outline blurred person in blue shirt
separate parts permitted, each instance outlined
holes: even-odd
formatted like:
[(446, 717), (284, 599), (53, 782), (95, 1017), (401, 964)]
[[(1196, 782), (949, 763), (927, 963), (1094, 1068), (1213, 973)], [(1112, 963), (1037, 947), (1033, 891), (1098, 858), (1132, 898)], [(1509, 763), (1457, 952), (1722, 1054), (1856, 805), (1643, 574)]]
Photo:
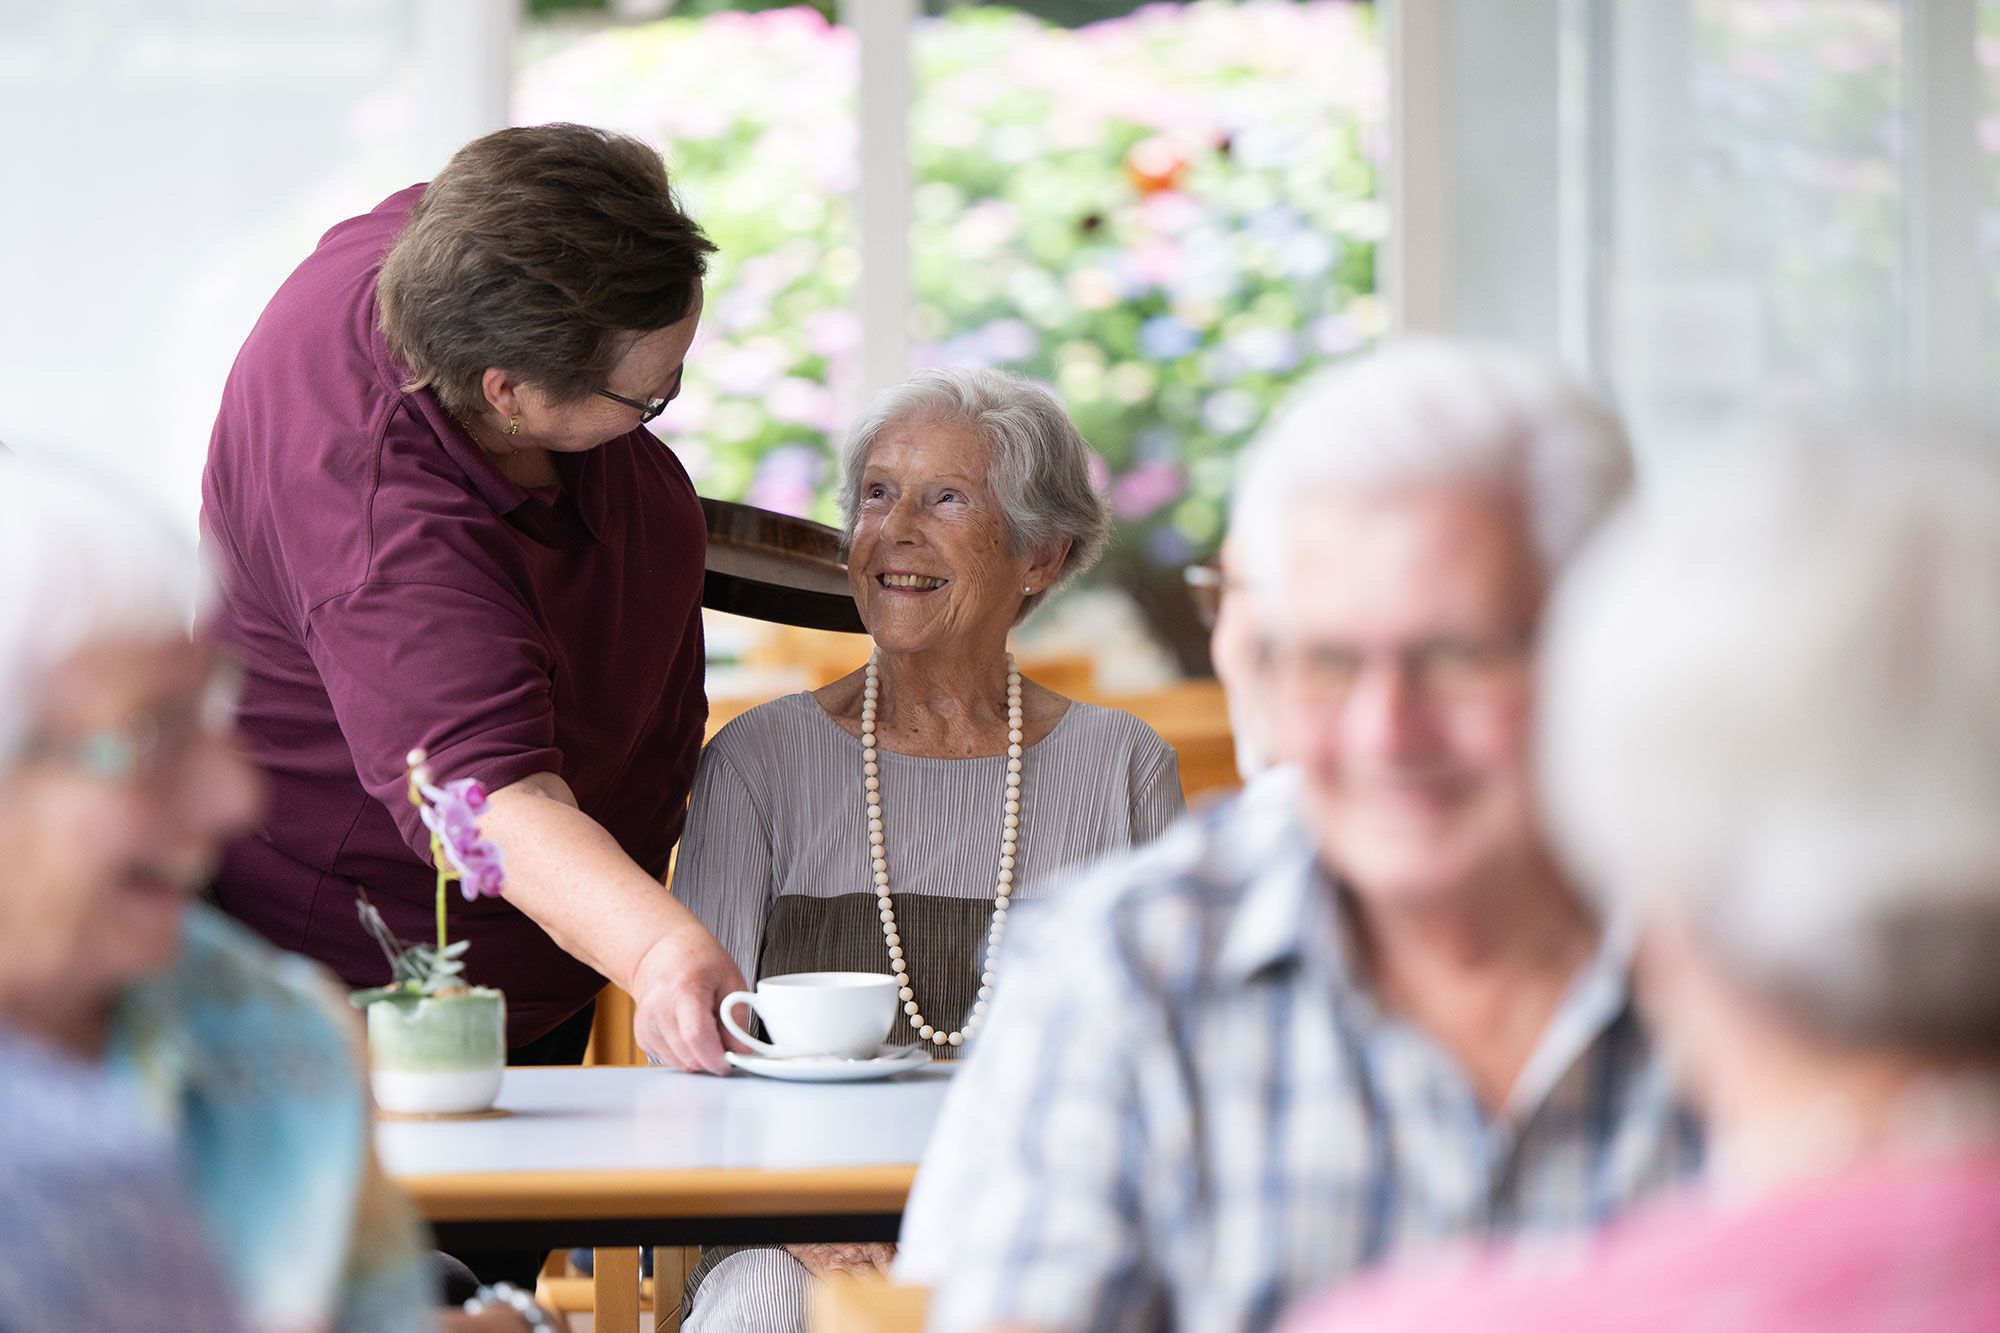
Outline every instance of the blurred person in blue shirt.
[[(202, 579), (192, 545), (109, 484), (48, 462), (0, 457), (0, 990), (0, 1318), (8, 1327), (314, 1330), (366, 1333), (438, 1328), (434, 1279), (417, 1219), (376, 1166), (354, 1021), (338, 991), (315, 965), (272, 948), (197, 901), (227, 838), (249, 825), (261, 796), (257, 777), (231, 741), (234, 673), (201, 632)], [(451, 1316), (455, 1328), (520, 1329), (521, 1315)]]

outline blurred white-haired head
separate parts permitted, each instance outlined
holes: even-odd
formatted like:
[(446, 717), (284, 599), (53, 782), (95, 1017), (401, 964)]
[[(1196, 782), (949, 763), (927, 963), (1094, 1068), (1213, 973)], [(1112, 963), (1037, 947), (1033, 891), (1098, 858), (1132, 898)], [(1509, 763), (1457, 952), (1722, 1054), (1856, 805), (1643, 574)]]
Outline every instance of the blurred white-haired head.
[(38, 712), (50, 675), (85, 645), (105, 641), (137, 640), (189, 630), (209, 591), (194, 546), (146, 504), (109, 479), (53, 459), (0, 455), (0, 773), (10, 769)]
[(1575, 569), (1546, 630), (1540, 706), (1543, 784), (1555, 834), (1585, 882), (1690, 936), (1730, 980), (1816, 1033), (1844, 1041), (1993, 1048), (2000, 1035), (2000, 441), (1966, 442), (1937, 429), (1877, 428), (1843, 437), (1801, 429), (1758, 432), (1650, 489)]
[(1291, 395), (1253, 441), (1242, 467), (1229, 525), (1266, 609), (1282, 616), (1284, 591), (1274, 586), (1289, 532), (1316, 497), (1332, 492), (1390, 490), (1428, 484), (1488, 484), (1515, 494), (1522, 503), (1546, 572), (1559, 570), (1632, 485), (1632, 456), (1614, 414), (1550, 362), (1495, 347), (1415, 337), (1350, 361), (1307, 381)]

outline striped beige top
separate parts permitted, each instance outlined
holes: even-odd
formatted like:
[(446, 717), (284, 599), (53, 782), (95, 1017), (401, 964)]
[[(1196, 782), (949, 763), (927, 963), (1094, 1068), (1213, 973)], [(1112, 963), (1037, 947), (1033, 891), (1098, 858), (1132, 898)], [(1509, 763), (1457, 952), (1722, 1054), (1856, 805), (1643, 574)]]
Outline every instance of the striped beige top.
[[(867, 850), (861, 742), (832, 719), (811, 695), (801, 692), (755, 708), (729, 723), (710, 742), (701, 759), (673, 882), (674, 892), (719, 939), (748, 979), (811, 970), (889, 971)], [(976, 991), (999, 865), (1005, 758), (933, 759), (882, 752), (879, 768), (889, 877), (914, 988), (929, 1021), (960, 1027)], [(1175, 753), (1148, 725), (1124, 711), (1073, 702), (1048, 736), (1025, 750), (1014, 901), (1029, 911), (1059, 870), (1151, 839), (1183, 812)], [(916, 1040), (900, 1014), (892, 1042)]]

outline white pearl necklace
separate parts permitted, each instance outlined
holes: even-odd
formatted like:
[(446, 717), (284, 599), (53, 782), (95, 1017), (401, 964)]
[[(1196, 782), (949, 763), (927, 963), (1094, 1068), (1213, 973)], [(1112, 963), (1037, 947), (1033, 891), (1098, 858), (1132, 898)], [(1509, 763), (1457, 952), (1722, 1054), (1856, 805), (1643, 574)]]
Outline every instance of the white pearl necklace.
[(1003, 811), (1003, 832), (992, 919), (988, 934), (987, 957), (975, 1000), (961, 1030), (947, 1032), (927, 1021), (915, 999), (889, 886), (881, 804), (876, 728), (879, 682), (877, 660), (872, 654), (865, 669), (861, 724), (870, 852), (884, 937), (905, 1012), (920, 1039), (938, 1046), (958, 1047), (972, 1035), (982, 1019), (995, 979), (993, 963), (1003, 936), (1013, 883), (1020, 812), (1023, 728), (1021, 677), (1012, 654), (1007, 654), (1007, 773)]

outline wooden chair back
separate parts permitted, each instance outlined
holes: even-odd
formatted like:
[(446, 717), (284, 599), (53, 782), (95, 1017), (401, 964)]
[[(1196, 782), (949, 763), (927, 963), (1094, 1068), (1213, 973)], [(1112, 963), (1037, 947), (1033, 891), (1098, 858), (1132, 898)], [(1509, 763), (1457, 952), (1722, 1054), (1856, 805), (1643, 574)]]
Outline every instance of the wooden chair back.
[(815, 1283), (808, 1325), (809, 1333), (922, 1333), (928, 1307), (927, 1288), (892, 1283), (884, 1278), (839, 1274)]

